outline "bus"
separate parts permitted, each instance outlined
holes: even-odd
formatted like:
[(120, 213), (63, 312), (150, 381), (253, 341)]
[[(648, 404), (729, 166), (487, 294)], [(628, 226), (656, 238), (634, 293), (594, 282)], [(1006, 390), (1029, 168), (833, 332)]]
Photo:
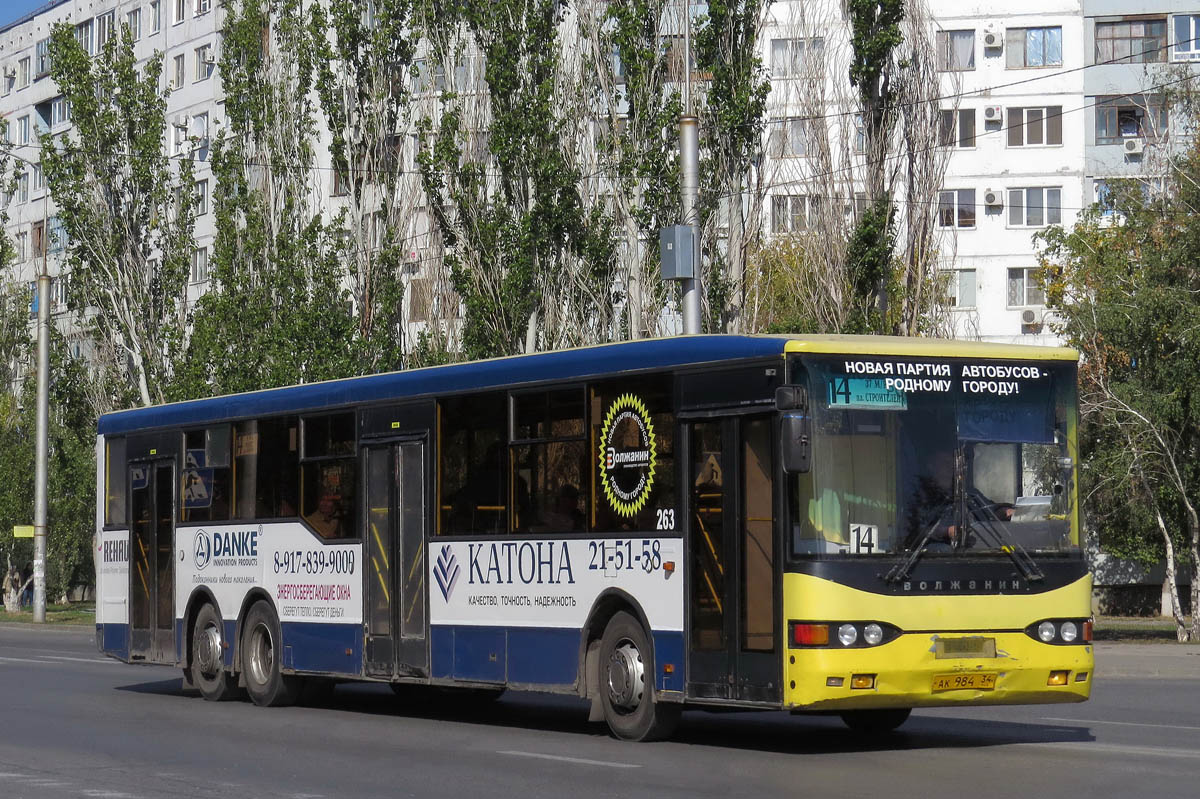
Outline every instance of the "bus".
[(404, 371), (121, 411), (98, 419), (97, 643), (101, 652), (128, 663), (172, 664), (209, 701), (245, 695), (262, 707), (295, 702), (306, 690), (353, 680), (389, 683), (398, 691), (496, 695), (508, 688), (578, 695), (620, 739), (645, 740), (669, 736), (683, 708), (779, 710), (838, 715), (854, 730), (880, 733), (901, 725), (914, 707), (1081, 702), (1091, 694), (1091, 580), (1080, 548), (1075, 351), (1064, 349), (893, 337), (701, 335), (636, 341)]

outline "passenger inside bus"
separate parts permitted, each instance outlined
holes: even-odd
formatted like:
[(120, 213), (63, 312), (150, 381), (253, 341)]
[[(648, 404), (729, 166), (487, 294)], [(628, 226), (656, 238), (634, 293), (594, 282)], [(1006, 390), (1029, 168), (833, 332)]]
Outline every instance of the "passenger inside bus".
[(306, 522), (323, 538), (329, 539), (342, 537), (341, 525), (342, 521), (339, 498), (332, 493), (326, 492), (321, 494), (316, 510), (304, 517)]

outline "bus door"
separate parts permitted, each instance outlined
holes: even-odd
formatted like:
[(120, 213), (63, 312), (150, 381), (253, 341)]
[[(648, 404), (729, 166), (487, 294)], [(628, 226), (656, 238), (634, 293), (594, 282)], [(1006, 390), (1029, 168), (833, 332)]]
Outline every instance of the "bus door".
[(422, 438), (375, 444), (362, 448), (366, 511), (363, 515), (366, 562), (364, 572), (366, 610), (365, 627), (364, 671), (366, 675), (380, 677), (428, 675), (428, 658), (426, 629), (425, 542), (427, 512), (426, 469), (426, 441)]
[(173, 460), (158, 460), (129, 464), (129, 476), (131, 517), (129, 614), (130, 630), (130, 659), (170, 663), (176, 660), (175, 633), (175, 560), (174, 556), (175, 482), (175, 465)]
[(685, 425), (688, 453), (687, 490), (689, 501), (688, 673), (688, 695), (699, 698), (770, 702), (781, 699), (780, 635), (777, 626), (777, 549), (774, 532), (773, 419), (768, 415), (750, 415), (700, 420)]

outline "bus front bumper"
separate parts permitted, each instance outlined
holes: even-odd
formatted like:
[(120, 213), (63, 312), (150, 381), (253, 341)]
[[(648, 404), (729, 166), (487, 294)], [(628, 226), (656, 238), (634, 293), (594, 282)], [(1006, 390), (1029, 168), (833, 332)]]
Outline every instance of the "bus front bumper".
[(1019, 632), (990, 633), (983, 636), (995, 640), (995, 657), (938, 657), (938, 638), (964, 637), (962, 633), (936, 633), (906, 634), (878, 647), (841, 649), (823, 648), (788, 650), (785, 661), (785, 707), (795, 710), (836, 711), (857, 709), (1082, 702), (1089, 698), (1093, 676), (1094, 657), (1092, 645), (1047, 645)]

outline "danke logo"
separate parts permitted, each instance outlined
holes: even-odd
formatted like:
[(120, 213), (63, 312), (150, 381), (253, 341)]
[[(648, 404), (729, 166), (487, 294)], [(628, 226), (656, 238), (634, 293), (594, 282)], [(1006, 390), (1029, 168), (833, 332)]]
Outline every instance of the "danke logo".
[(203, 570), (210, 562), (212, 555), (212, 543), (210, 538), (204, 530), (199, 530), (194, 540), (194, 559), (195, 565), (198, 570)]
[(460, 570), (456, 558), (450, 545), (444, 545), (441, 549), (433, 570), (434, 576), (445, 601), (448, 601), (456, 583)]

